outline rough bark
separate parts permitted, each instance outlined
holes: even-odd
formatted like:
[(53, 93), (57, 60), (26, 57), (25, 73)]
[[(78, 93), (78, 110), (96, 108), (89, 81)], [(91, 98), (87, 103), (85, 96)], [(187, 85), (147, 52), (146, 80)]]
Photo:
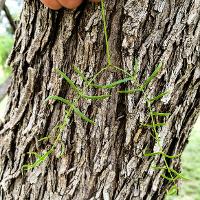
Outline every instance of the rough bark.
[[(153, 165), (162, 165), (164, 161), (158, 156), (149, 158), (144, 156), (144, 148), (148, 146), (149, 150), (156, 151), (156, 146), (149, 129), (141, 128), (140, 124), (147, 123), (149, 118), (143, 95), (139, 94), (129, 95), (119, 95), (116, 91), (122, 87), (111, 90), (112, 98), (98, 102), (81, 100), (78, 105), (81, 111), (91, 118), (95, 119), (96, 125), (91, 125), (83, 121), (77, 115), (72, 115), (71, 119), (62, 136), (65, 147), (64, 157), (58, 159), (55, 154), (59, 154), (60, 146), (56, 150), (44, 163), (34, 170), (22, 174), (22, 165), (34, 161), (33, 157), (29, 158), (26, 153), (31, 151), (42, 152), (49, 148), (51, 140), (43, 145), (37, 140), (49, 133), (54, 136), (53, 127), (63, 120), (66, 107), (57, 102), (44, 103), (45, 98), (49, 95), (58, 95), (72, 99), (74, 95), (72, 91), (62, 79), (54, 72), (53, 67), (58, 67), (80, 86), (82, 82), (74, 73), (72, 65), (78, 66), (90, 78), (106, 64), (105, 46), (100, 7), (86, 3), (75, 11), (61, 10), (57, 12), (48, 10), (42, 6), (38, 0), (26, 0), (23, 9), (19, 26), (16, 33), (15, 45), (11, 54), (9, 63), (13, 68), (13, 79), (10, 91), (10, 95), (4, 127), (1, 131), (0, 162), (0, 199), (45, 199), (86, 200), (103, 199), (107, 200), (142, 199), (163, 199), (166, 191), (172, 185), (161, 177), (161, 171), (151, 169)], [(158, 129), (165, 152), (170, 155), (181, 153), (186, 145), (191, 128), (195, 122), (200, 108), (200, 0), (136, 0), (107, 0), (106, 5), (109, 40), (111, 48), (111, 58), (113, 65), (119, 66), (131, 71), (133, 70), (133, 61), (136, 57), (139, 61), (138, 79), (141, 83), (150, 75), (159, 62), (163, 62), (163, 68), (147, 89), (149, 97), (154, 96), (162, 91), (170, 90), (169, 94), (154, 105), (157, 111), (172, 113), (165, 119), (167, 126)], [(124, 75), (117, 72), (108, 71), (98, 78), (98, 83), (110, 82), (120, 78)], [(174, 169), (180, 170), (180, 158), (168, 162)], [(102, 91), (90, 89), (88, 93), (99, 95)], [(135, 85), (128, 84), (129, 89)]]

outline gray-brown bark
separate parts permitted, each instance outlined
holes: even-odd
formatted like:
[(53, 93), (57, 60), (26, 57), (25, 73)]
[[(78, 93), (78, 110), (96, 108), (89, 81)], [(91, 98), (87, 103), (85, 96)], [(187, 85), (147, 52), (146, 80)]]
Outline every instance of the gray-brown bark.
[[(107, 100), (94, 102), (81, 100), (78, 105), (81, 111), (91, 118), (95, 119), (96, 125), (91, 125), (85, 122), (75, 115), (71, 117), (70, 124), (66, 127), (62, 137), (65, 147), (65, 152), (63, 157), (59, 159), (55, 158), (59, 153), (60, 147), (39, 167), (22, 175), (22, 165), (34, 160), (29, 158), (26, 153), (31, 151), (42, 152), (50, 148), (50, 141), (41, 145), (37, 140), (49, 134), (54, 126), (63, 120), (66, 107), (56, 102), (49, 104), (43, 102), (50, 95), (60, 95), (71, 99), (75, 97), (72, 91), (62, 79), (54, 72), (53, 67), (58, 67), (70, 76), (78, 85), (82, 85), (82, 81), (75, 75), (72, 65), (76, 65), (90, 78), (106, 64), (105, 45), (100, 8), (87, 3), (76, 11), (62, 10), (57, 12), (48, 10), (41, 5), (38, 0), (26, 0), (22, 14), (20, 23), (16, 33), (16, 39), (13, 51), (10, 57), (10, 64), (13, 68), (13, 78), (4, 128), (0, 131), (1, 139), (0, 153), (1, 157), (0, 166), (0, 193), (1, 199), (44, 199), (86, 200), (103, 199), (107, 200), (142, 199), (163, 199), (166, 191), (172, 185), (161, 177), (161, 171), (153, 170), (151, 166), (163, 164), (159, 156), (149, 158), (143, 155), (145, 146), (155, 152), (156, 146), (148, 128), (141, 128), (139, 124), (146, 123), (149, 119), (143, 95), (118, 95), (116, 91), (121, 87), (111, 90), (112, 97)], [(186, 145), (190, 130), (198, 115), (200, 108), (200, 17), (200, 0), (156, 0), (152, 1), (144, 0), (137, 1), (133, 0), (107, 0), (106, 5), (109, 39), (113, 65), (119, 66), (132, 71), (134, 58), (138, 58), (140, 63), (138, 76), (141, 83), (150, 75), (157, 63), (163, 62), (163, 67), (158, 77), (154, 79), (147, 91), (149, 97), (154, 96), (162, 91), (170, 90), (169, 94), (154, 105), (157, 111), (164, 112), (170, 112), (171, 116), (165, 119), (167, 126), (159, 129), (159, 133), (165, 152), (170, 155), (181, 153)], [(122, 73), (109, 71), (98, 78), (98, 83), (110, 82), (122, 78)], [(171, 161), (171, 166), (179, 170), (180, 158)], [(88, 90), (90, 94), (101, 95), (101, 90)], [(134, 86), (129, 84), (129, 89)]]

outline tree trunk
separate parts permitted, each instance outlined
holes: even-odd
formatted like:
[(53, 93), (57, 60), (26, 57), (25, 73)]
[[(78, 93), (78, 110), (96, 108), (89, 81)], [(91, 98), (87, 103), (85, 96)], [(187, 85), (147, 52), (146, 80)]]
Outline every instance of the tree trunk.
[[(150, 152), (156, 152), (157, 146), (150, 128), (140, 125), (149, 123), (149, 116), (144, 94), (139, 92), (134, 94), (118, 94), (118, 90), (130, 89), (134, 87), (134, 83), (126, 83), (109, 90), (110, 98), (95, 101), (80, 99), (77, 104), (80, 111), (95, 121), (95, 125), (86, 122), (74, 113), (70, 118), (69, 122), (62, 133), (61, 140), (57, 145), (54, 152), (37, 167), (26, 172), (22, 171), (23, 165), (35, 161), (34, 155), (28, 156), (27, 152), (34, 152), (41, 153), (49, 150), (55, 141), (56, 133), (53, 128), (64, 120), (66, 105), (53, 101), (44, 102), (49, 95), (59, 95), (72, 101), (76, 99), (75, 94), (69, 85), (53, 70), (56, 66), (65, 73), (78, 85), (82, 88), (83, 82), (74, 71), (73, 65), (77, 66), (90, 79), (107, 64), (103, 25), (100, 6), (86, 3), (76, 10), (72, 11), (65, 9), (58, 11), (47, 10), (38, 0), (25, 0), (20, 23), (16, 33), (14, 48), (10, 56), (9, 63), (13, 68), (13, 78), (9, 93), (9, 100), (4, 125), (0, 132), (1, 136), (0, 155), (0, 199), (9, 199), (96, 200), (94, 199), (117, 200), (163, 199), (166, 191), (174, 184), (162, 177), (163, 170), (157, 170), (151, 166), (163, 166), (163, 160), (159, 154), (151, 157), (144, 156), (144, 152), (147, 147)], [(107, 23), (112, 65), (133, 72), (133, 64), (135, 59), (139, 60), (139, 69), (137, 76), (139, 83), (143, 83), (153, 72), (157, 63), (164, 63), (159, 73), (151, 82), (145, 93), (150, 98), (169, 89), (169, 93), (154, 104), (152, 109), (161, 112), (172, 113), (167, 117), (158, 118), (165, 121), (168, 125), (158, 128), (161, 145), (167, 155), (180, 154), (186, 145), (191, 128), (197, 118), (200, 108), (200, 0), (156, 0), (152, 1), (142, 0), (107, 0), (106, 7)], [(101, 84), (113, 82), (126, 76), (122, 72), (115, 70), (108, 70), (98, 76), (96, 83)], [(169, 166), (180, 171), (180, 158), (166, 160)], [(103, 95), (103, 89), (90, 88), (86, 91), (91, 95)], [(63, 156), (58, 159), (63, 143), (65, 147)], [(46, 141), (38, 141), (42, 138), (50, 135), (50, 139)]]

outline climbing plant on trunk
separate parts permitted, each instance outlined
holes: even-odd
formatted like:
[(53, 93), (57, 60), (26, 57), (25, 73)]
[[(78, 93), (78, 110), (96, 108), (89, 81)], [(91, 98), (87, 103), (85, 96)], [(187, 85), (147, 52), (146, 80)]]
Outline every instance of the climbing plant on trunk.
[[(187, 142), (191, 128), (195, 121), (200, 109), (199, 99), (200, 95), (200, 24), (199, 20), (200, 8), (200, 2), (191, 0), (187, 1), (159, 1), (109, 0), (105, 2), (106, 22), (102, 19), (102, 6), (85, 3), (77, 9), (72, 11), (65, 9), (54, 11), (49, 10), (36, 0), (25, 0), (19, 26), (16, 32), (14, 46), (8, 62), (13, 67), (13, 78), (9, 93), (9, 100), (4, 124), (0, 132), (1, 141), (0, 152), (1, 157), (0, 168), (0, 194), (2, 199), (95, 199), (162, 199), (171, 186), (176, 184), (176, 179), (171, 180), (169, 171), (181, 179), (180, 168), (180, 154), (183, 150)], [(58, 139), (57, 128), (66, 121), (66, 110), (73, 107)], [(49, 151), (51, 152), (39, 164), (32, 167), (29, 163), (35, 163), (38, 157)], [(84, 98), (77, 99), (77, 88), (84, 88)], [(87, 79), (93, 87), (83, 87)], [(64, 104), (54, 100), (62, 100), (67, 99)], [(133, 79), (127, 78), (127, 74), (133, 75)], [(94, 83), (90, 80), (95, 76)], [(97, 100), (91, 99), (92, 95)], [(76, 107), (72, 102), (76, 101)], [(53, 153), (50, 151), (53, 145)], [(24, 171), (24, 167), (29, 170)]]

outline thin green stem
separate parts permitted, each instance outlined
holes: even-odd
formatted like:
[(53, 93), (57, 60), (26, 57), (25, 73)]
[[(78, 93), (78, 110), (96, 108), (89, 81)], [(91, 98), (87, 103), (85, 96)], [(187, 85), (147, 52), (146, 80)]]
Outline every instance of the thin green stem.
[(131, 74), (127, 71), (121, 68), (116, 66), (111, 66), (114, 68), (118, 70), (118, 71), (122, 71), (123, 72), (129, 76), (131, 77), (133, 75)]
[(107, 25), (106, 20), (105, 9), (105, 5), (104, 0), (101, 0), (101, 10), (103, 23), (104, 31), (105, 40), (106, 46), (106, 50), (107, 58), (108, 66), (111, 66), (111, 60), (110, 49), (108, 40)]
[(159, 151), (163, 153), (161, 154), (166, 167), (168, 172), (174, 183), (175, 185), (175, 181), (170, 169), (168, 163), (167, 164), (165, 153), (163, 151), (162, 145), (160, 144), (160, 140), (158, 132), (157, 132), (155, 124), (156, 124), (153, 113), (151, 106), (151, 102), (150, 101), (146, 95), (144, 90), (142, 90), (142, 91), (144, 95), (144, 97), (147, 103), (147, 106), (149, 110), (152, 123), (153, 127), (153, 131), (155, 135), (155, 138), (159, 148)]

